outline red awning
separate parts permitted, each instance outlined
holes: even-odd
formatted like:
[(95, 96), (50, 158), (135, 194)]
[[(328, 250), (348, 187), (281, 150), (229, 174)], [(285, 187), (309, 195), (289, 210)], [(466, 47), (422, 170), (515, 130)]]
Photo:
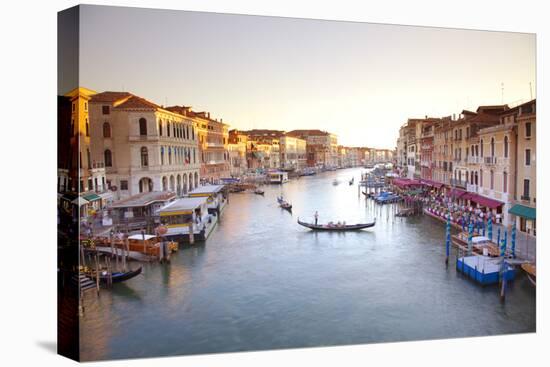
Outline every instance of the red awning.
[(422, 185), (420, 181), (408, 179), (406, 178), (394, 178), (392, 182), (393, 184), (402, 188), (404, 188), (412, 186), (418, 186)]
[(422, 178), (421, 183), (426, 186), (430, 186), (438, 189), (442, 187), (443, 185), (442, 183), (430, 180), (424, 179), (423, 180)]
[(451, 196), (455, 198), (460, 198), (468, 192), (465, 191), (460, 189), (454, 188), (450, 191), (450, 196)]
[(489, 198), (475, 194), (471, 194), (471, 196), (470, 200), (488, 208), (495, 209), (505, 204), (501, 202), (490, 198)]

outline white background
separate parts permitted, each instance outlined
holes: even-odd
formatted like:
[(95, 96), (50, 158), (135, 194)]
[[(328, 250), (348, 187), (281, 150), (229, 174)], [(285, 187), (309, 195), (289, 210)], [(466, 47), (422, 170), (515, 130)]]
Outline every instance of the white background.
[[(14, 1), (2, 3), (0, 24), (1, 30), (0, 87), (2, 112), (0, 116), (1, 132), (1, 167), (0, 192), (2, 205), (0, 212), (2, 223), (0, 274), (2, 285), (0, 307), (0, 359), (2, 365), (29, 364), (44, 366), (66, 366), (74, 363), (55, 354), (56, 326), (56, 214), (56, 12), (77, 4), (76, 1)], [(101, 365), (216, 366), (345, 365), (368, 365), (421, 364), (425, 366), (506, 365), (527, 366), (548, 364), (548, 307), (547, 265), (549, 241), (545, 227), (547, 178), (542, 160), (548, 151), (545, 139), (548, 135), (548, 100), (543, 90), (548, 81), (543, 60), (548, 64), (549, 12), (542, 1), (483, 1), (457, 0), (452, 2), (432, 1), (314, 1), (257, 1), (251, 0), (163, 1), (94, 1), (95, 4), (118, 5), (326, 19), (528, 32), (537, 33), (538, 159), (538, 248), (537, 333), (528, 335), (477, 338), (277, 351), (91, 363), (90, 366)]]

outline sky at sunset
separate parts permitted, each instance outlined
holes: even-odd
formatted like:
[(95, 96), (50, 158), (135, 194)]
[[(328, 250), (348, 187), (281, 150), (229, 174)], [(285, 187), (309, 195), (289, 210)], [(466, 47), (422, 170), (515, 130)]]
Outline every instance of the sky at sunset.
[(191, 105), (195, 111), (209, 110), (212, 117), (221, 118), (233, 128), (243, 129), (262, 128), (285, 130), (315, 128), (336, 133), (342, 145), (394, 148), (399, 128), (410, 117), (447, 116), (465, 109), (475, 110), (478, 105), (523, 102), (531, 98), (529, 83), (532, 83), (532, 97), (536, 97), (535, 35), (530, 34), (476, 31), (345, 22), (129, 8), (82, 6), (80, 29), (80, 85), (99, 92), (107, 90), (127, 91), (162, 105)]

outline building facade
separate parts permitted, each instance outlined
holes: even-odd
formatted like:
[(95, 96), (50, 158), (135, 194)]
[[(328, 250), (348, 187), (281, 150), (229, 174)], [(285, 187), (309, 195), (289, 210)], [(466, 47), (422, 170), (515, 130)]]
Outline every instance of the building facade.
[(107, 178), (107, 184), (114, 192), (118, 200), (140, 193), (155, 191), (172, 191), (183, 195), (198, 185), (200, 165), (198, 153), (197, 134), (192, 120), (184, 116), (160, 107), (154, 103), (126, 92), (103, 92), (93, 96), (89, 103), (92, 140), (98, 142), (92, 152), (93, 161), (104, 162)]

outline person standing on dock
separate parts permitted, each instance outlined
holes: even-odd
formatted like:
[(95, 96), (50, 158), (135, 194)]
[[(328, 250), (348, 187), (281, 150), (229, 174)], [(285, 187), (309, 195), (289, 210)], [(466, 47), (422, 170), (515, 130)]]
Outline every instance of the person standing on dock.
[(318, 212), (316, 211), (314, 215), (315, 223), (316, 226), (318, 223)]

